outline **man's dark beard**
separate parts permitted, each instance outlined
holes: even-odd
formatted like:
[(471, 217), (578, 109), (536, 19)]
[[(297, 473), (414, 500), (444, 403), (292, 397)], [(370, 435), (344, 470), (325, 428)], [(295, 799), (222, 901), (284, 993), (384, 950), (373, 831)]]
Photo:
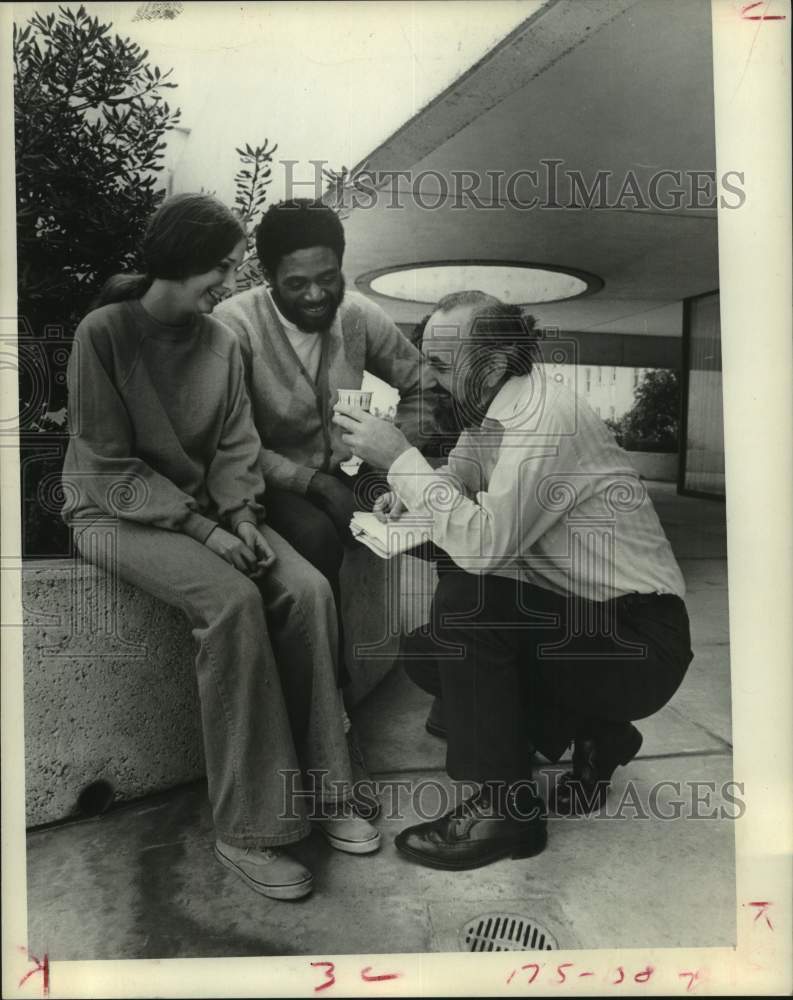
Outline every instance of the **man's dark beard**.
[(481, 416), (477, 421), (478, 411), (474, 413), (469, 405), (464, 412), (457, 400), (445, 389), (438, 387), (433, 390), (435, 397), (433, 409), (434, 434), (425, 436), (421, 450), (427, 456), (441, 456), (447, 454), (449, 448), (454, 446), (463, 430), (480, 424), (486, 412), (486, 408), (482, 409)]
[(463, 429), (463, 423), (460, 417), (458, 406), (451, 394), (444, 390), (439, 390), (433, 412), (434, 421), (441, 434), (456, 437)]
[(343, 275), (340, 279), (340, 287), (337, 299), (332, 293), (328, 293), (333, 300), (333, 307), (328, 317), (320, 319), (311, 319), (304, 316), (300, 309), (284, 301), (274, 283), (270, 288), (271, 295), (278, 309), (285, 318), (296, 325), (301, 331), (309, 333), (319, 333), (327, 331), (330, 327), (344, 298), (346, 287)]

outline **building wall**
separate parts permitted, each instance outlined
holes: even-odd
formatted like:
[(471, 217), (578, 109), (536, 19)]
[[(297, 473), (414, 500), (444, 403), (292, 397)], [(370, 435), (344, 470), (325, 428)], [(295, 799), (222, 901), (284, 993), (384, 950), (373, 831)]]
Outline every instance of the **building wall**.
[(588, 402), (597, 415), (605, 419), (617, 420), (632, 408), (634, 400), (634, 390), (641, 381), (645, 372), (653, 369), (605, 365), (572, 365), (560, 364), (551, 366), (553, 371), (562, 374), (565, 383), (572, 386), (574, 390)]

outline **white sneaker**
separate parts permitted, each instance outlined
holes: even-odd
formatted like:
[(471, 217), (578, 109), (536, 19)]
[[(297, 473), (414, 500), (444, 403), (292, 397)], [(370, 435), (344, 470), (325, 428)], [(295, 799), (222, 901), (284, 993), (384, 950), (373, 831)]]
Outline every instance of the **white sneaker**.
[(310, 871), (297, 861), (279, 850), (268, 848), (257, 850), (250, 848), (238, 848), (217, 840), (214, 849), (215, 854), (220, 863), (239, 876), (254, 891), (271, 898), (285, 900), (302, 898), (310, 893), (313, 887), (313, 879)]
[(342, 814), (337, 817), (318, 819), (317, 824), (332, 847), (342, 852), (354, 854), (365, 854), (377, 851), (380, 845), (380, 834), (375, 827), (356, 813), (351, 803), (345, 803), (341, 808)]

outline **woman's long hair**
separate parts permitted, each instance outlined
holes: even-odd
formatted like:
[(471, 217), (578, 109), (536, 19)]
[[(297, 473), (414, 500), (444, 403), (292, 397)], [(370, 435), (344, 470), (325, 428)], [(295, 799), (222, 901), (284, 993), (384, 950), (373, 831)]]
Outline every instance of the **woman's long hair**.
[(211, 195), (186, 193), (173, 196), (165, 201), (151, 217), (142, 241), (141, 251), (146, 273), (116, 274), (107, 279), (92, 304), (93, 309), (111, 303), (140, 298), (156, 279), (179, 281), (191, 276), (207, 272), (226, 256), (246, 234), (243, 224), (225, 205)]

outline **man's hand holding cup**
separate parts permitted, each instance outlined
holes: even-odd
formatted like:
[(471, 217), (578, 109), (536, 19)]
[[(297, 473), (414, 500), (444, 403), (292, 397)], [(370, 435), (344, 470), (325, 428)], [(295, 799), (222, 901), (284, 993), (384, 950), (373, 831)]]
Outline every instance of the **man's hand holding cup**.
[[(370, 412), (372, 393), (368, 391), (347, 389), (338, 389), (338, 405), (343, 406), (348, 409), (359, 409)], [(350, 476), (356, 476), (364, 460), (354, 453), (350, 458), (340, 463), (341, 470)]]
[(374, 416), (368, 412), (371, 405), (371, 393), (357, 390), (339, 390), (339, 401), (335, 404), (333, 421), (345, 431), (342, 435), (342, 441), (351, 448), (355, 457), (362, 459), (374, 467), (387, 470), (396, 458), (411, 447), (404, 435), (393, 422)]

